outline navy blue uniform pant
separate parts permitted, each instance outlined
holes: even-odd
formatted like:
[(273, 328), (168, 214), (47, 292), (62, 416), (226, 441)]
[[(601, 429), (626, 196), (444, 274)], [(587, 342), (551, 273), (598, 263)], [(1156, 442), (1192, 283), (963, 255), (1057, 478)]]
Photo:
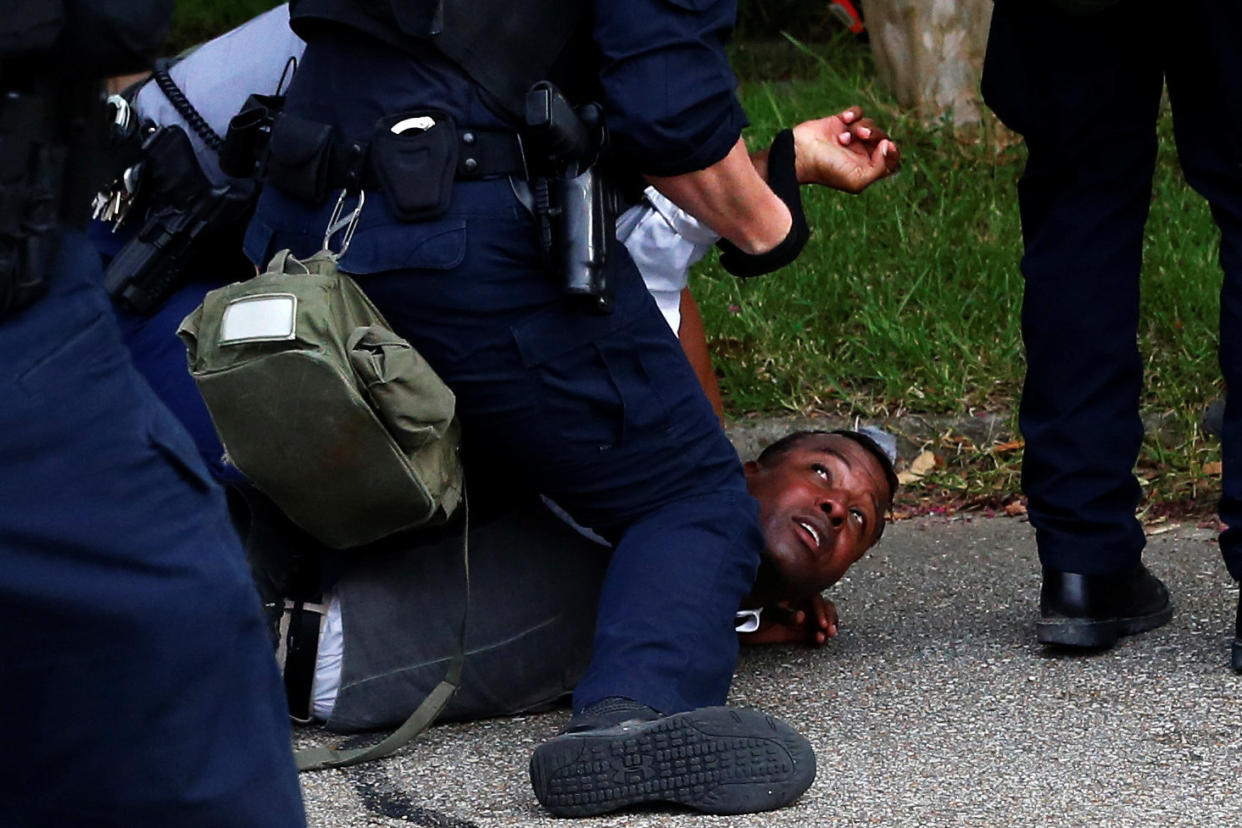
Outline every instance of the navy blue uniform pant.
[[(607, 696), (628, 696), (666, 713), (724, 702), (738, 653), (732, 615), (752, 585), (762, 541), (757, 524), (757, 503), (748, 495), (740, 466), (676, 340), (620, 244), (611, 251), (610, 276), (617, 292), (614, 312), (596, 316), (567, 303), (553, 277), (540, 264), (534, 221), (504, 179), (456, 183), (449, 213), (433, 221), (403, 225), (390, 217), (380, 193), (369, 193), (356, 234), (341, 261), (399, 333), (409, 339), (456, 393), (472, 486), (545, 492), (582, 523), (602, 533), (616, 546), (601, 596), (592, 661), (574, 696), (577, 708)], [(333, 202), (316, 207), (288, 199), (269, 187), (247, 236), (247, 253), (255, 262), (285, 246), (305, 257), (320, 247)]]
[(1242, 579), (1242, 82), (1242, 4), (1212, 0), (1191, 0), (1177, 5), (1171, 20), (1166, 5), (1150, 0), (1128, 0), (1099, 13), (1072, 17), (1045, 3), (997, 0), (982, 81), (985, 99), (1005, 124), (1025, 136), (1030, 158), (1018, 187), (1025, 248), (1021, 267), (1026, 283), (1021, 325), (1029, 362), (1019, 416), (1026, 443), (1023, 482), (1043, 564), (1064, 571), (1100, 574), (1119, 572), (1137, 565), (1145, 539), (1134, 513), (1141, 491), (1132, 471), (1144, 433), (1139, 414), (1142, 368), (1137, 344), (1141, 255), (1157, 147), (1156, 126), (1163, 85), (1167, 81), (1180, 163), (1189, 184), (1207, 199), (1222, 235), (1219, 261), (1224, 272), (1220, 320), (1220, 363), (1228, 388), (1223, 441), (1222, 550), (1231, 576)]
[[(185, 346), (175, 334), (180, 322), (202, 302), (207, 292), (230, 282), (249, 278), (251, 271), (241, 272), (220, 271), (217, 278), (190, 281), (180, 286), (149, 314), (133, 314), (113, 306), (124, 344), (129, 350), (133, 365), (154, 391), (156, 396), (176, 417), (189, 433), (209, 469), (218, 480), (241, 484), (245, 480), (236, 469), (223, 462), (224, 451), (205, 404), (187, 367)], [(106, 265), (132, 235), (132, 229), (127, 225), (115, 232), (107, 222), (91, 221), (87, 233)]]
[(0, 823), (9, 826), (297, 826), (304, 822), (281, 687), (255, 592), (218, 486), (212, 482), (191, 441), (133, 368), (99, 281), (99, 258), (82, 235), (64, 234), (51, 278), (51, 295), (0, 324), (0, 640), (0, 725), (8, 745), (0, 761)]

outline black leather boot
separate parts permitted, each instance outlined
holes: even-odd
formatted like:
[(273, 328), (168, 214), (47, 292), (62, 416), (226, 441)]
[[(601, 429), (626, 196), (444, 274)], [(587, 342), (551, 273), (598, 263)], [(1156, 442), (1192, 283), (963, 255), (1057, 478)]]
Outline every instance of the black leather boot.
[(1041, 619), (1037, 624), (1037, 638), (1041, 643), (1079, 648), (1100, 649), (1112, 646), (1120, 636), (1135, 634), (1156, 628), (1168, 622), (1173, 612), (1168, 591), (1164, 584), (1140, 564), (1132, 571), (1114, 575), (1088, 575), (1064, 572), (1045, 567), (1041, 599)]

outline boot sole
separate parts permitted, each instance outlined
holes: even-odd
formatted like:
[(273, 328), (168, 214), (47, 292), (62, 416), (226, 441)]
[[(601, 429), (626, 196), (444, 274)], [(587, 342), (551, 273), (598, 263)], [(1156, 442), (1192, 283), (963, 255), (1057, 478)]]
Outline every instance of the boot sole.
[(1157, 612), (1141, 616), (1107, 619), (1063, 618), (1041, 619), (1036, 626), (1037, 639), (1040, 643), (1088, 649), (1100, 649), (1110, 647), (1122, 636), (1132, 635), (1154, 629), (1167, 623), (1172, 618), (1173, 608), (1170, 604)]
[(758, 711), (717, 707), (680, 713), (652, 721), (559, 736), (537, 747), (530, 762), (531, 783), (538, 801), (555, 816), (592, 816), (643, 803), (672, 803), (710, 814), (737, 814), (771, 810), (790, 803), (808, 789), (816, 774), (815, 756), (809, 742), (789, 726)]

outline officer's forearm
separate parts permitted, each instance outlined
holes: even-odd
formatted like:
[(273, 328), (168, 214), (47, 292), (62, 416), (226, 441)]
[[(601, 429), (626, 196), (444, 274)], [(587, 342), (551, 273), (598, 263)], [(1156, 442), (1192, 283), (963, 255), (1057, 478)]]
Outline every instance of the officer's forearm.
[(766, 184), (749, 157), (744, 143), (740, 138), (726, 157), (705, 169), (672, 177), (648, 177), (649, 182), (670, 199), (737, 247), (750, 254), (764, 253), (775, 247), (788, 235), (792, 225), (792, 217), (788, 207)]

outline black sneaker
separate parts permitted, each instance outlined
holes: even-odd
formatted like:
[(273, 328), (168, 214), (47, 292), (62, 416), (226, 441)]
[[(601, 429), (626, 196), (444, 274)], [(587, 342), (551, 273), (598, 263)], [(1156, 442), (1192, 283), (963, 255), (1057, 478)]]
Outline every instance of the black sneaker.
[(793, 802), (812, 784), (816, 770), (815, 756), (809, 742), (789, 726), (757, 710), (710, 707), (644, 721), (633, 719), (608, 727), (564, 733), (537, 747), (530, 762), (531, 783), (538, 801), (554, 815), (582, 817), (601, 814), (642, 803), (672, 803), (710, 814), (738, 814), (771, 810)]

